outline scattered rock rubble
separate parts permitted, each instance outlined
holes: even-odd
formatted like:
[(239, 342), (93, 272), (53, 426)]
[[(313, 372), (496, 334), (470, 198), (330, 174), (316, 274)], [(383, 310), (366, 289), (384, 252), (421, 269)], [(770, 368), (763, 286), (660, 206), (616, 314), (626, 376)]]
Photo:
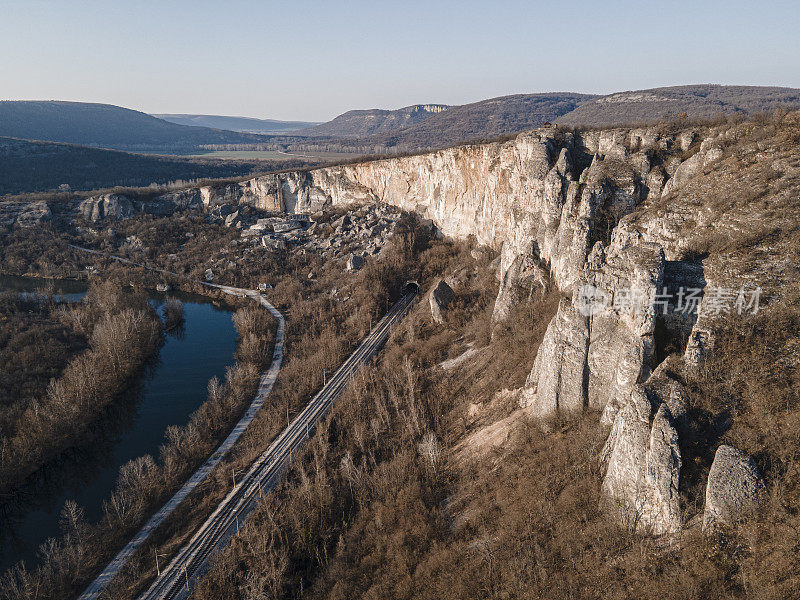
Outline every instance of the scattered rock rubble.
[(238, 212), (227, 214), (225, 225), (241, 228), (241, 240), (251, 241), (270, 250), (282, 250), (289, 247), (301, 248), (318, 253), (325, 259), (348, 258), (348, 269), (353, 270), (360, 268), (365, 257), (379, 254), (388, 241), (400, 212), (397, 208), (384, 204), (373, 204), (360, 207), (331, 220), (332, 212), (320, 211), (312, 215), (298, 214), (283, 214), (254, 219), (248, 223)]

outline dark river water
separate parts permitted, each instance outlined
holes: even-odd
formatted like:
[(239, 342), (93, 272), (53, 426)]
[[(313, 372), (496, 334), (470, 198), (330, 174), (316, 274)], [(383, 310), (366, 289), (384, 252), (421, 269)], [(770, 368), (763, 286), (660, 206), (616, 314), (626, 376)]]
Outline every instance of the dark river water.
[[(133, 458), (149, 453), (158, 460), (158, 447), (163, 441), (166, 427), (186, 424), (190, 414), (205, 400), (208, 380), (213, 376), (224, 377), (226, 366), (233, 364), (236, 335), (230, 311), (219, 308), (203, 296), (169, 293), (184, 302), (185, 325), (179, 330), (167, 335), (163, 345), (131, 387), (118, 400), (97, 426), (98, 435), (41, 473), (26, 487), (23, 500), (14, 506), (0, 506), (0, 572), (22, 559), (30, 569), (37, 561), (37, 549), (47, 538), (59, 536), (59, 514), (66, 500), (75, 500), (84, 509), (88, 522), (96, 521), (102, 513), (102, 503), (114, 489), (119, 467)], [(0, 276), (0, 290), (30, 292), (43, 288), (44, 281)], [(80, 299), (86, 289), (78, 282), (53, 282), (51, 293), (72, 301)], [(165, 294), (152, 292), (151, 303), (158, 308), (164, 302)]]

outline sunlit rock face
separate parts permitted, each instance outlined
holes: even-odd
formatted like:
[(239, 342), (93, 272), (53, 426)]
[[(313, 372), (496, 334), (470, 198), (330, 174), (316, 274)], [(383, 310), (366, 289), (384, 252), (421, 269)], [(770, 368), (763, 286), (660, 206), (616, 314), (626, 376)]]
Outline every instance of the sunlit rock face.
[[(523, 281), (546, 279), (565, 295), (548, 329), (518, 401), (537, 419), (590, 408), (603, 411), (603, 423), (611, 428), (604, 454), (603, 496), (619, 520), (638, 531), (656, 535), (675, 534), (682, 527), (678, 496), (681, 461), (679, 437), (683, 415), (681, 390), (661, 372), (654, 373), (656, 316), (649, 308), (663, 286), (666, 256), (674, 260), (682, 255), (680, 228), (691, 216), (684, 211), (637, 227), (627, 219), (642, 203), (674, 192), (703, 167), (720, 157), (716, 147), (709, 143), (687, 166), (673, 160), (666, 168), (652, 159), (655, 148), (689, 148), (695, 136), (664, 141), (655, 130), (608, 130), (580, 134), (547, 129), (519, 136), (510, 142), (455, 148), (426, 154), (275, 176), (277, 195), (265, 203), (289, 211), (315, 211), (322, 206), (386, 202), (432, 220), (443, 235), (474, 240), (500, 251), (499, 290), (492, 317), (496, 323), (508, 319), (521, 296), (518, 286)], [(623, 305), (619, 298), (633, 290), (636, 295), (635, 305)], [(596, 302), (586, 305), (587, 292)]]
[(655, 411), (643, 388), (637, 386), (615, 416), (612, 429), (604, 449), (602, 458), (605, 470), (602, 488), (607, 508), (624, 524), (633, 530), (654, 535), (676, 533), (682, 527), (679, 504), (679, 480), (681, 457), (677, 433), (668, 406), (662, 402)]

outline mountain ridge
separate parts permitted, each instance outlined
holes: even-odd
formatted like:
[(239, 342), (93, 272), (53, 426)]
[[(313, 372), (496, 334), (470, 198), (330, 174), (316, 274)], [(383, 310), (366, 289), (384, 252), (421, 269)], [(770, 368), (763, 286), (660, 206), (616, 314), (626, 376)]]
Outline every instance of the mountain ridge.
[[(602, 127), (652, 123), (684, 117), (706, 121), (719, 116), (746, 115), (770, 112), (778, 108), (800, 108), (800, 89), (784, 87), (740, 86), (699, 84), (628, 91), (602, 95), (559, 92), (508, 95), (462, 105), (418, 104), (394, 110), (374, 109), (348, 111), (327, 122), (313, 127), (276, 134), (260, 134), (174, 123), (134, 110), (103, 104), (51, 101), (0, 101), (0, 136), (76, 144), (134, 152), (154, 152), (164, 154), (192, 154), (200, 150), (273, 150), (295, 153), (333, 152), (357, 155), (413, 152), (496, 138), (536, 128), (547, 122), (574, 127)], [(253, 123), (248, 117), (209, 117), (231, 119), (230, 123)], [(183, 115), (190, 119), (201, 115)]]
[(290, 121), (238, 116), (183, 113), (165, 113), (149, 115), (168, 122), (187, 126), (204, 127), (232, 131), (240, 133), (269, 134), (276, 134), (292, 132), (322, 124), (320, 122), (298, 121)]

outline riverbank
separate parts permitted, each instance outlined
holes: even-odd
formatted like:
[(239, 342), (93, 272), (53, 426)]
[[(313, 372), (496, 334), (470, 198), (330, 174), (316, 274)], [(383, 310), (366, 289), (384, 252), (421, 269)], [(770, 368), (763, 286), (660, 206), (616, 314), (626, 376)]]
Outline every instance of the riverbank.
[[(226, 369), (224, 378), (214, 379), (208, 387), (208, 396), (185, 425), (168, 427), (166, 442), (159, 447), (157, 461), (148, 456), (140, 457), (124, 465), (112, 494), (104, 501), (101, 519), (92, 525), (82, 518), (77, 527), (65, 531), (61, 538), (50, 543), (47, 559), (36, 570), (17, 568), (4, 575), (3, 586), (10, 589), (30, 584), (37, 586), (49, 597), (69, 597), (86, 575), (110, 558), (109, 553), (129, 539), (137, 527), (185, 481), (194, 468), (211, 454), (217, 461), (226, 453), (213, 450), (219, 442), (231, 429), (242, 410), (253, 398), (261, 388), (255, 365), (238, 363)], [(208, 351), (209, 343), (196, 343), (191, 346), (201, 357)], [(266, 337), (265, 347), (272, 351), (273, 330), (260, 333)], [(178, 393), (184, 391), (172, 383), (171, 387)], [(240, 421), (234, 429), (239, 435)], [(241, 337), (251, 332), (239, 332)], [(228, 313), (227, 322), (232, 323)]]
[[(147, 296), (154, 310), (161, 312), (167, 297), (182, 300), (185, 311), (183, 325), (165, 336), (164, 343), (122, 394), (104, 412), (86, 432), (81, 442), (41, 468), (21, 486), (14, 501), (8, 499), (0, 505), (4, 517), (0, 529), (0, 572), (22, 559), (29, 568), (36, 566), (39, 546), (49, 538), (58, 538), (63, 532), (59, 525), (60, 513), (66, 501), (75, 501), (90, 524), (103, 517), (103, 505), (115, 490), (120, 467), (129, 461), (147, 453), (157, 458), (168, 427), (185, 425), (191, 415), (206, 399), (208, 379), (215, 377), (224, 382), (226, 368), (233, 365), (237, 334), (232, 321), (234, 305), (217, 298), (172, 290), (168, 293), (150, 291)], [(71, 280), (36, 279), (0, 276), (0, 291), (14, 292), (42, 300), (42, 293), (64, 300), (76, 301), (86, 294), (87, 284)], [(36, 357), (40, 363), (42, 348), (37, 348)], [(47, 376), (39, 390), (46, 388)], [(54, 345), (49, 338), (47, 347)]]

